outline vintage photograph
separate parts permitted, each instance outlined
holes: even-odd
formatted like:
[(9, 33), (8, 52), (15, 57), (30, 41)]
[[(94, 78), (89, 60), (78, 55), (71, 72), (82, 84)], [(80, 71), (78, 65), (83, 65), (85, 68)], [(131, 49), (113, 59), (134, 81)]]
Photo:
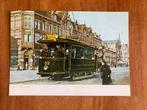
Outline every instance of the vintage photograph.
[(128, 12), (109, 12), (87, 11), (32, 11), (28, 10), (24, 11), (19, 10), (17, 11), (11, 11), (10, 14), (10, 67), (9, 94), (12, 95), (114, 95), (130, 95), (130, 86), (129, 53), (129, 29)]

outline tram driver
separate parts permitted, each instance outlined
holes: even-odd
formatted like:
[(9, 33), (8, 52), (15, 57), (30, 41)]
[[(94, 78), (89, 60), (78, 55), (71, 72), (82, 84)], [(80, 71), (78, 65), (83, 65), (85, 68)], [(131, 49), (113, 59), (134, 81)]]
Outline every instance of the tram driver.
[(56, 48), (55, 53), (55, 57), (64, 57), (64, 51), (63, 53), (64, 49), (65, 48), (63, 48), (59, 45), (57, 45)]

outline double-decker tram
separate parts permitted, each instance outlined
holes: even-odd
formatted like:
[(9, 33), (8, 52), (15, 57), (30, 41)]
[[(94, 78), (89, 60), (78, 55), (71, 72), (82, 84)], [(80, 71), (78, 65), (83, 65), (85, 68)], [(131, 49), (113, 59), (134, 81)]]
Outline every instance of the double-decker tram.
[(85, 78), (92, 77), (95, 75), (96, 71), (96, 66), (97, 58), (95, 54), (95, 48), (94, 48), (90, 46), (70, 39), (57, 38), (59, 39), (51, 40), (46, 40), (40, 39), (38, 42), (42, 45), (46, 45), (41, 50), (39, 62), (39, 71), (37, 74), (41, 75), (43, 77), (51, 77), (52, 79), (56, 79), (65, 78), (63, 77), (69, 78), (72, 80), (82, 79)]

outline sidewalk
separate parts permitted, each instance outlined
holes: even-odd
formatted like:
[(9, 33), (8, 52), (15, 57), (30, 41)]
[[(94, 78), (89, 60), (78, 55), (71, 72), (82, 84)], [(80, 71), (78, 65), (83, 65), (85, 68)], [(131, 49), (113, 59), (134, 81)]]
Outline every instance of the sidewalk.
[(15, 70), (10, 70), (10, 83), (22, 82), (35, 80), (44, 79), (48, 77), (42, 77), (39, 75), (37, 75), (38, 70), (21, 70), (23, 71), (17, 70), (19, 71)]

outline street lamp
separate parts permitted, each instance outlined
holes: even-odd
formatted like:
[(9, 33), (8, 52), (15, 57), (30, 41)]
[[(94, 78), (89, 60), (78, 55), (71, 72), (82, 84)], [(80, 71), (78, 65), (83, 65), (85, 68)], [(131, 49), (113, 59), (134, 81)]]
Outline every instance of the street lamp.
[(33, 61), (34, 59), (33, 64), (33, 68), (35, 71), (35, 52), (33, 55)]

